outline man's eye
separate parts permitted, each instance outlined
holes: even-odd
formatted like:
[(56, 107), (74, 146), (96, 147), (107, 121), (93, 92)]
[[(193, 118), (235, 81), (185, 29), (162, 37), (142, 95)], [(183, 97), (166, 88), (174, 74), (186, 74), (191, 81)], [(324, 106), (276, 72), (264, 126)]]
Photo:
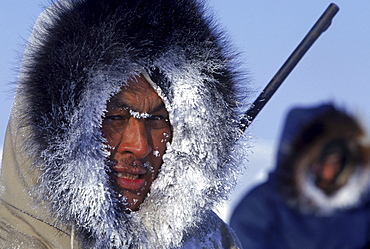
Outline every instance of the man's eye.
[(117, 128), (121, 127), (127, 123), (129, 118), (125, 115), (110, 115), (105, 117), (104, 117), (103, 121), (103, 125), (112, 127), (113, 128)]
[(110, 116), (107, 116), (103, 119), (108, 120), (123, 120), (126, 118), (124, 116), (120, 115), (114, 115)]
[(125, 126), (127, 125), (129, 117), (128, 117), (125, 115), (107, 115), (107, 116), (103, 118), (102, 126), (103, 128), (111, 133), (120, 133)]
[(147, 118), (146, 117), (146, 121), (151, 128), (156, 129), (160, 129), (169, 127), (170, 124), (168, 119), (160, 115), (153, 115)]

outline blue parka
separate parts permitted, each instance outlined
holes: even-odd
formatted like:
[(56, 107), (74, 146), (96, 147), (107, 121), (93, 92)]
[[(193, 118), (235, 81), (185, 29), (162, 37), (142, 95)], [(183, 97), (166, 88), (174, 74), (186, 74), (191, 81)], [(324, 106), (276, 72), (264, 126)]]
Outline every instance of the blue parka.
[[(344, 248), (369, 248), (370, 220), (370, 200), (368, 192), (368, 157), (367, 146), (363, 144), (364, 133), (356, 120), (329, 104), (325, 104), (314, 108), (295, 108), (289, 112), (281, 139), (277, 157), (277, 164), (275, 169), (269, 176), (267, 181), (251, 190), (241, 201), (234, 211), (231, 218), (231, 226), (237, 234), (244, 248), (260, 249), (277, 248), (301, 248), (314, 249), (323, 248), (328, 249), (333, 248), (337, 249)], [(311, 197), (305, 196), (303, 192), (299, 190), (300, 186), (297, 179), (297, 175), (307, 172), (300, 166), (292, 167), (292, 161), (298, 162), (302, 158), (306, 158), (308, 154), (312, 155), (313, 151), (327, 141), (337, 136), (344, 137), (356, 142), (357, 148), (362, 154), (361, 162), (366, 165), (357, 166), (354, 172), (358, 172), (359, 177), (353, 177), (355, 184), (346, 184), (341, 191), (347, 191), (339, 198), (328, 198), (320, 202)], [(309, 139), (304, 134), (310, 126), (316, 127), (315, 132), (310, 134)], [(303, 145), (302, 141), (311, 141)]]

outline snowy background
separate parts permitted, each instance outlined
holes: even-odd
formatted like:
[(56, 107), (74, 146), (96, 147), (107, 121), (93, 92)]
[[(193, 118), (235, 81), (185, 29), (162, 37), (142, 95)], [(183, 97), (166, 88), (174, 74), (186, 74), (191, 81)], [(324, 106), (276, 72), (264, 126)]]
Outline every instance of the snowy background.
[[(227, 222), (234, 206), (249, 189), (265, 179), (269, 170), (274, 166), (275, 152), (286, 113), (294, 105), (312, 105), (327, 101), (333, 101), (359, 115), (368, 127), (370, 123), (369, 97), (370, 89), (370, 0), (336, 0), (335, 2), (340, 9), (329, 29), (320, 37), (289, 76), (247, 131), (254, 138), (250, 141), (252, 146), (245, 174), (240, 178), (240, 182), (230, 201), (219, 212), (223, 219)], [(243, 68), (250, 73), (253, 89), (256, 93), (250, 101), (254, 100), (296, 47), (331, 2), (324, 0), (309, 0), (303, 1), (281, 0), (277, 1), (259, 0), (208, 0), (208, 4), (222, 26), (229, 34), (237, 50), (242, 53)], [(4, 135), (13, 97), (14, 83), (16, 78), (20, 57), (31, 31), (32, 25), (45, 4), (48, 5), (49, 0), (3, 0), (0, 10), (0, 97), (1, 101), (0, 110), (2, 114), (0, 120), (0, 141), (3, 141)]]

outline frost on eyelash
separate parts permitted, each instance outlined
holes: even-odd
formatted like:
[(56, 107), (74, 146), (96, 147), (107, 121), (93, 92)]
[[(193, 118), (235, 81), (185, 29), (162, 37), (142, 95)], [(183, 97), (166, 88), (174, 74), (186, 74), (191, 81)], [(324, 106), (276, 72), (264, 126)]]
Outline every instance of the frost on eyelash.
[(129, 112), (132, 117), (138, 119), (145, 119), (150, 117), (153, 115), (146, 113), (142, 113), (135, 111), (134, 111), (130, 109)]

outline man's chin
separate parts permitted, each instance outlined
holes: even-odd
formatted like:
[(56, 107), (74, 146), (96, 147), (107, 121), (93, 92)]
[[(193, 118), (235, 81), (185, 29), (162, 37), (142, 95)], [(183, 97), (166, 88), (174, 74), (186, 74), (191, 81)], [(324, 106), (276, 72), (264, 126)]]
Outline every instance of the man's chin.
[(142, 205), (143, 199), (143, 198), (137, 195), (131, 196), (134, 194), (130, 193), (129, 195), (122, 193), (118, 195), (119, 201), (120, 204), (122, 208), (129, 212), (134, 211), (138, 211), (140, 208), (141, 203)]
[(125, 206), (125, 209), (130, 212), (135, 212), (140, 210), (140, 206), (141, 202), (140, 204), (131, 204), (127, 206)]

